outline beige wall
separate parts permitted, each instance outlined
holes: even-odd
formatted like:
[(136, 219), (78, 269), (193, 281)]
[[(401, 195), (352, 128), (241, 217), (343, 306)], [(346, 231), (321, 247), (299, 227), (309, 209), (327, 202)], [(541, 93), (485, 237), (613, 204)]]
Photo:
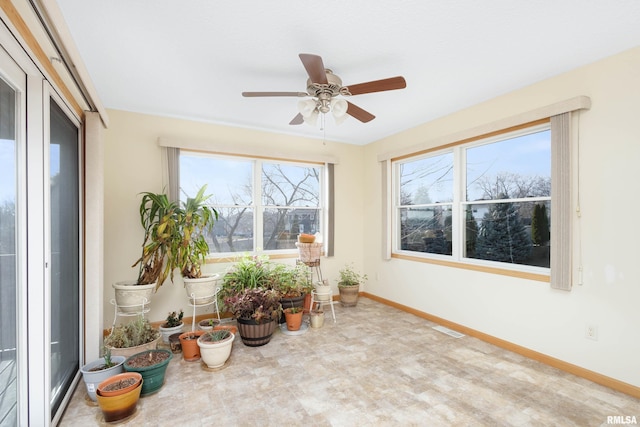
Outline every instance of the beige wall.
[[(161, 150), (157, 142), (159, 137), (178, 139), (211, 141), (211, 148), (215, 149), (217, 143), (225, 146), (236, 145), (244, 149), (254, 147), (261, 150), (269, 149), (275, 152), (303, 153), (337, 157), (338, 163), (335, 168), (336, 192), (336, 224), (335, 258), (322, 258), (321, 265), (323, 277), (329, 279), (337, 294), (337, 271), (344, 263), (351, 262), (362, 271), (362, 248), (363, 222), (359, 214), (362, 210), (364, 181), (363, 175), (362, 147), (276, 134), (114, 110), (109, 110), (110, 126), (105, 133), (104, 166), (105, 175), (104, 220), (105, 225), (104, 290), (104, 328), (110, 327), (114, 316), (114, 307), (109, 303), (114, 297), (113, 283), (128, 280), (136, 280), (138, 270), (130, 267), (139, 256), (143, 235), (138, 212), (140, 193), (145, 191), (162, 192), (162, 165)], [(162, 320), (169, 312), (183, 307), (186, 317), (192, 313), (179, 273), (173, 284), (168, 280), (153, 297), (149, 317), (153, 321)], [(223, 273), (228, 264), (208, 264), (207, 271)], [(197, 314), (212, 313), (212, 307), (198, 309)], [(215, 193), (215, 183), (207, 188), (209, 192)], [(284, 262), (294, 263), (293, 259)]]
[[(522, 89), (374, 143), (365, 147), (365, 229), (375, 231), (364, 236), (363, 244), (365, 268), (371, 278), (366, 290), (379, 296), (446, 319), (636, 386), (640, 386), (638, 359), (640, 352), (640, 269), (640, 239), (636, 231), (640, 213), (638, 186), (640, 179), (640, 119), (638, 105), (640, 93), (640, 47)], [(576, 280), (579, 263), (583, 269), (583, 285), (575, 283), (571, 292), (555, 291), (546, 283), (395, 259), (385, 261), (381, 260), (379, 168), (377, 155), (485, 124), (579, 95), (590, 96), (593, 108), (579, 115), (580, 181), (581, 218), (576, 221), (574, 249)], [(599, 341), (585, 339), (586, 324), (598, 325)]]
[[(340, 162), (336, 169), (336, 258), (322, 260), (323, 274), (335, 285), (338, 268), (346, 262), (353, 262), (370, 276), (365, 290), (376, 295), (446, 319), (636, 386), (640, 386), (637, 357), (640, 352), (640, 335), (636, 329), (640, 324), (640, 273), (637, 267), (640, 251), (635, 227), (640, 209), (636, 191), (640, 176), (640, 126), (637, 104), (640, 99), (640, 47), (613, 57), (555, 77), (363, 147), (320, 141), (194, 122), (109, 110), (111, 125), (105, 135), (105, 237), (104, 326), (110, 326), (113, 316), (111, 282), (135, 278), (136, 271), (129, 267), (137, 257), (142, 235), (137, 214), (140, 191), (161, 191), (161, 153), (156, 141), (161, 136), (201, 139), (250, 147), (292, 148), (298, 151), (335, 155)], [(575, 283), (572, 292), (554, 291), (545, 283), (395, 259), (388, 261), (381, 260), (379, 154), (420, 143), (579, 95), (590, 96), (593, 107), (579, 116), (581, 218), (577, 221), (574, 248), (576, 278), (579, 263), (583, 269), (583, 285)], [(153, 298), (150, 319), (159, 321), (172, 309), (189, 306), (179, 278), (174, 284), (166, 283)], [(599, 341), (584, 338), (586, 324), (598, 325)], [(223, 271), (224, 266), (213, 264), (212, 271)]]

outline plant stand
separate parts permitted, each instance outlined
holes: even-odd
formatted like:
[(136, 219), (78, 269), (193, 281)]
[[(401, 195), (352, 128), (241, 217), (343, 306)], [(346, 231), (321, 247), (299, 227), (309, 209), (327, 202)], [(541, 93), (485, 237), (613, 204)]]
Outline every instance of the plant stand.
[[(190, 296), (189, 306), (193, 307), (192, 326), (191, 332), (196, 331), (196, 309), (201, 307), (205, 307), (213, 304), (215, 306), (215, 310), (218, 321), (220, 324), (220, 318), (218, 300), (218, 294), (222, 287), (216, 286), (214, 294), (203, 297), (202, 296), (196, 297), (196, 295), (192, 293)], [(201, 304), (196, 304), (196, 299), (207, 298), (211, 298), (212, 296), (212, 301), (207, 303)]]
[(125, 317), (142, 315), (143, 316), (150, 311), (149, 302), (146, 298), (142, 298), (141, 304), (122, 306), (123, 305), (118, 305), (115, 299), (111, 299), (110, 302), (114, 307), (115, 311), (112, 326), (110, 332), (110, 336), (116, 324), (118, 316), (125, 316)]

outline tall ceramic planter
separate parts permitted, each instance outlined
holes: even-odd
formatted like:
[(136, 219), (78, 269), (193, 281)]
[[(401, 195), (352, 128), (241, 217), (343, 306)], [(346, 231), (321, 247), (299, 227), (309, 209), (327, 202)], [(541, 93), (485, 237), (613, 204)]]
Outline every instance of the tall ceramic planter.
[(198, 338), (197, 343), (200, 349), (202, 360), (207, 366), (209, 368), (218, 368), (223, 366), (230, 356), (235, 335), (229, 331), (229, 336), (219, 341), (214, 342), (206, 340), (206, 333)]
[(251, 347), (255, 347), (264, 345), (270, 342), (277, 325), (277, 318), (267, 322), (256, 323), (255, 319), (248, 319), (238, 318), (237, 323), (238, 331), (244, 344)]
[(216, 296), (216, 288), (219, 278), (218, 274), (213, 275), (194, 279), (183, 277), (183, 282), (184, 280), (186, 294), (189, 299), (190, 304), (195, 305), (211, 304)]
[(115, 365), (109, 368), (94, 371), (95, 368), (102, 366), (106, 363), (103, 357), (81, 367), (80, 371), (81, 371), (88, 395), (95, 403), (96, 399), (96, 390), (98, 385), (105, 380), (123, 372), (123, 364), (126, 358), (123, 356), (112, 356), (111, 359)]
[(140, 385), (142, 381), (142, 375), (136, 372), (124, 372), (108, 378), (99, 384), (96, 390), (97, 395), (105, 397), (112, 397), (127, 393)]
[(169, 338), (172, 334), (180, 332), (182, 332), (182, 329), (185, 323), (181, 322), (180, 325), (173, 327), (167, 327), (159, 326), (159, 328), (162, 338), (163, 343), (168, 344), (169, 344)]
[(156, 283), (145, 285), (138, 285), (132, 282), (118, 282), (111, 285), (115, 290), (115, 300), (119, 311), (123, 313), (138, 313), (148, 311), (152, 295), (156, 286)]
[[(137, 372), (141, 374), (143, 378), (143, 383), (141, 392), (141, 396), (145, 396), (153, 393), (159, 390), (164, 383), (165, 375), (167, 367), (173, 356), (169, 350), (163, 349), (145, 351), (131, 356), (124, 361), (124, 369), (128, 372)], [(141, 366), (140, 360), (151, 360), (153, 363), (146, 366)]]

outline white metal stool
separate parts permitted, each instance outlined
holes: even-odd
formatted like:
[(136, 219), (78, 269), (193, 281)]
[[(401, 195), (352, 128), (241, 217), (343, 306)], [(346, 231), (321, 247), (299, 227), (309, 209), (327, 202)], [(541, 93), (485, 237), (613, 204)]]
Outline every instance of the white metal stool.
[(319, 292), (315, 290), (311, 290), (311, 300), (310, 309), (314, 311), (314, 303), (320, 304), (321, 308), (326, 304), (330, 305), (331, 307), (333, 322), (336, 323), (336, 317), (334, 307), (335, 302), (337, 302), (333, 300), (333, 295), (332, 291), (326, 292)]

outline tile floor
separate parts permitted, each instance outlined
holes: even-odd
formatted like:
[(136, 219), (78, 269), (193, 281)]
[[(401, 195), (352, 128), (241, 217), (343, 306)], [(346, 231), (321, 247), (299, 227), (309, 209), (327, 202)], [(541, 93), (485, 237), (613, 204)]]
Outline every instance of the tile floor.
[[(634, 416), (640, 424), (640, 400), (609, 389), (467, 336), (457, 339), (432, 329), (433, 323), (365, 298), (360, 298), (357, 307), (345, 308), (336, 305), (337, 324), (333, 324), (329, 309), (322, 329), (310, 329), (298, 336), (288, 336), (277, 330), (269, 344), (255, 348), (245, 347), (237, 337), (228, 366), (216, 372), (205, 371), (200, 362), (185, 362), (176, 354), (169, 366), (165, 386), (156, 394), (141, 398), (135, 414), (117, 425), (130, 426), (371, 426), (607, 426), (607, 416)], [(81, 381), (59, 425), (64, 426), (106, 425), (98, 406), (90, 401)]]

